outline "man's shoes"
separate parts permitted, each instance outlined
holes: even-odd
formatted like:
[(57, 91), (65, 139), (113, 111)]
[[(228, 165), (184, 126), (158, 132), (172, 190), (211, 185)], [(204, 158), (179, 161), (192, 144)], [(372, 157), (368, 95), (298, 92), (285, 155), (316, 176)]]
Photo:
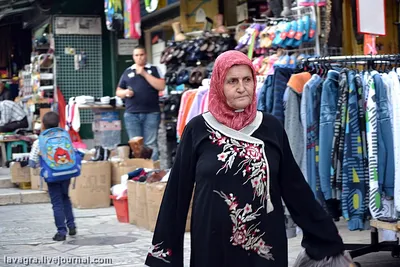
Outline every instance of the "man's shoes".
[(74, 228), (69, 228), (69, 235), (71, 236), (75, 236), (77, 234), (76, 227), (72, 227)]
[(64, 235), (62, 235), (58, 233), (53, 237), (54, 242), (55, 241), (64, 241), (66, 240), (66, 236)]

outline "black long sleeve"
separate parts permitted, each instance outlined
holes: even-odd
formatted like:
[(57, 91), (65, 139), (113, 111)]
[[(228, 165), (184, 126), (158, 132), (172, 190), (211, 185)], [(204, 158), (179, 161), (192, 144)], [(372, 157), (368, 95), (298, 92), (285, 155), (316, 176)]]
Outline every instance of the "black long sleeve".
[(176, 158), (170, 174), (163, 198), (159, 213), (155, 230), (151, 249), (146, 260), (146, 266), (157, 267), (166, 266), (183, 267), (183, 249), (185, 228), (188, 211), (193, 191), (195, 176), (195, 163), (196, 159), (193, 144), (193, 137), (190, 122), (185, 129), (177, 151)]
[(282, 128), (282, 138), (281, 140), (283, 157), (280, 166), (280, 186), (283, 199), (294, 221), (303, 231), (303, 236), (302, 245), (306, 250), (307, 254), (314, 260), (321, 260), (326, 257), (335, 256), (344, 251), (344, 245), (337, 228), (330, 217), (316, 200), (312, 191), (305, 179), (300, 169), (296, 163), (292, 154), (286, 133)]

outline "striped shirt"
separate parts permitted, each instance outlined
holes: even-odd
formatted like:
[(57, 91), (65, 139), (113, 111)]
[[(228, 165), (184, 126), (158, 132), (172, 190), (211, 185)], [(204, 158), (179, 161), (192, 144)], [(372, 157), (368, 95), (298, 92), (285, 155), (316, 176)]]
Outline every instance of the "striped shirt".
[(32, 146), (29, 157), (29, 166), (33, 168), (35, 168), (38, 164), (39, 163), (40, 149), (39, 144), (39, 140), (36, 140), (32, 145)]
[(24, 119), (27, 116), (23, 109), (16, 103), (12, 101), (6, 100), (0, 102), (0, 126), (3, 126), (9, 123), (14, 122), (20, 121)]

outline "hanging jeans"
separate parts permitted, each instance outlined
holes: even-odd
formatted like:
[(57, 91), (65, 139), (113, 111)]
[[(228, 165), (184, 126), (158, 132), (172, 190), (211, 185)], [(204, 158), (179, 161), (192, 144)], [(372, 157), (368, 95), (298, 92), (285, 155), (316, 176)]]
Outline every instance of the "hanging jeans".
[(388, 102), (388, 95), (383, 83), (382, 78), (378, 75), (374, 75), (375, 88), (376, 92), (377, 118), (378, 156), (378, 170), (379, 188), (380, 192), (384, 194), (385, 197), (394, 197), (394, 165), (393, 134), (391, 126)]
[(364, 229), (364, 217), (366, 209), (364, 200), (366, 192), (365, 181), (363, 144), (361, 136), (361, 123), (359, 115), (359, 110), (358, 106), (359, 102), (359, 98), (355, 79), (355, 71), (348, 71), (348, 78), (349, 91), (348, 102), (347, 114), (346, 112), (344, 147), (343, 168), (343, 178), (342, 183), (343, 187), (342, 192), (342, 208), (343, 216), (348, 222), (348, 227), (351, 231)]
[(273, 103), (273, 87), (274, 75), (268, 75), (265, 82), (266, 87), (265, 102), (265, 104), (266, 112), (270, 114), (272, 113)]
[(266, 80), (261, 88), (259, 96), (257, 99), (257, 110), (264, 112), (266, 111), (266, 105), (265, 101), (266, 95)]
[(71, 202), (68, 193), (69, 191), (70, 179), (62, 181), (51, 183), (47, 183), (48, 187), (48, 192), (51, 200), (54, 216), (56, 226), (59, 234), (65, 236), (67, 233), (67, 228), (74, 228), (75, 226), (74, 219)]
[(305, 86), (309, 87), (303, 92), (307, 93), (302, 97), (307, 97), (306, 104), (307, 102), (306, 108), (307, 112), (306, 114), (307, 138), (306, 142), (307, 150), (307, 175), (310, 186), (316, 197), (319, 201), (322, 200), (319, 196), (318, 192), (320, 192), (318, 167), (319, 161), (319, 121), (321, 94), (321, 87), (322, 79), (317, 75), (313, 75), (311, 79)]
[(332, 189), (330, 179), (331, 166), (332, 144), (334, 133), (334, 127), (339, 91), (339, 72), (332, 70), (330, 70), (326, 79), (323, 85), (321, 100), (320, 123), (320, 128), (319, 139), (324, 141), (320, 142), (319, 151), (319, 173), (321, 185), (321, 190), (323, 193), (326, 200), (332, 199)]
[(273, 102), (272, 115), (274, 115), (280, 122), (281, 120), (282, 126), (284, 123), (284, 112), (283, 99), (284, 93), (287, 87), (287, 84), (293, 72), (293, 69), (285, 68), (276, 68), (274, 73), (273, 92)]

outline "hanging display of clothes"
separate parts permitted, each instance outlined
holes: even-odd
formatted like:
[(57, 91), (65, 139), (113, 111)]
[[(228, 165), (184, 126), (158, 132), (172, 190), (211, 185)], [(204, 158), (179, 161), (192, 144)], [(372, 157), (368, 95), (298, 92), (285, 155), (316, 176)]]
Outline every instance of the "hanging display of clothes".
[[(295, 69), (277, 68), (273, 75), (269, 76), (262, 87), (258, 101), (258, 108), (272, 114), (284, 124), (295, 159), (318, 200), (337, 222), (341, 216), (348, 222), (349, 231), (368, 229), (370, 218), (388, 221), (395, 221), (400, 219), (400, 199), (394, 192), (400, 190), (399, 176), (400, 171), (398, 146), (400, 126), (395, 118), (400, 115), (400, 108), (395, 107), (394, 102), (400, 95), (399, 71), (383, 69), (379, 72), (370, 66), (370, 70), (360, 71), (339, 62), (322, 63), (310, 65), (307, 59)], [(282, 82), (287, 87), (286, 91), (281, 89)], [(268, 103), (272, 103), (272, 109), (267, 109)], [(282, 73), (291, 73), (283, 78)], [(272, 94), (267, 91), (273, 90)]]

